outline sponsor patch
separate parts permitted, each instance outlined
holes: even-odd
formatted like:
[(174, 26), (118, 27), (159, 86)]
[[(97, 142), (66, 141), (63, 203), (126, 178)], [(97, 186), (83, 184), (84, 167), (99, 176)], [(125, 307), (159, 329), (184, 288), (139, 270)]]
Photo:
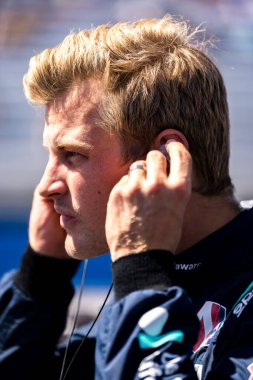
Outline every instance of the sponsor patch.
[(210, 301), (206, 301), (197, 314), (200, 321), (200, 330), (197, 343), (194, 347), (194, 351), (197, 351), (201, 347), (208, 344), (214, 335), (222, 326), (226, 318), (226, 308), (219, 304)]
[(183, 331), (179, 330), (162, 333), (168, 319), (169, 314), (166, 308), (162, 307), (155, 307), (144, 314), (139, 320), (138, 324), (141, 329), (141, 331), (138, 335), (139, 344), (142, 349), (157, 348), (162, 346), (171, 341), (176, 341), (182, 343), (184, 336)]
[(233, 310), (233, 314), (237, 316), (238, 319), (245, 308), (246, 307), (253, 296), (253, 290), (251, 291), (250, 291), (244, 295), (234, 308)]
[(160, 335), (168, 319), (168, 312), (166, 308), (159, 306), (161, 307), (156, 307), (143, 314), (138, 323), (139, 327), (147, 334), (154, 336)]
[(170, 354), (166, 352), (159, 351), (155, 351), (154, 353), (147, 357), (143, 359), (138, 369), (138, 380), (169, 380), (173, 378), (173, 380), (182, 380), (182, 377), (177, 375), (178, 372), (180, 372), (180, 364), (182, 360), (180, 357), (174, 357)]
[(186, 271), (190, 271), (195, 269), (199, 267), (200, 265), (201, 267), (201, 263), (179, 263), (175, 264), (175, 266), (176, 271), (177, 270)]
[(138, 337), (140, 348), (145, 349), (153, 348), (157, 348), (167, 343), (172, 341), (182, 343), (184, 336), (183, 332), (179, 330), (177, 330), (162, 335), (156, 336), (151, 336), (147, 334), (143, 333), (139, 333)]

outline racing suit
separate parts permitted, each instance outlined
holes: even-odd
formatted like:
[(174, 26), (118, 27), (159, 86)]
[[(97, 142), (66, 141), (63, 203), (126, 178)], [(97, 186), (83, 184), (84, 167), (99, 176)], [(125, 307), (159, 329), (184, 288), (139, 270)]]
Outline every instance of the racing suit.
[[(242, 212), (233, 220), (186, 251), (176, 256), (167, 251), (151, 250), (138, 255), (133, 254), (118, 260), (112, 264), (115, 301), (105, 307), (97, 326), (79, 348), (86, 326), (75, 333), (69, 347), (69, 362), (79, 347), (78, 353), (65, 379), (105, 380), (170, 379), (235, 380), (253, 379), (253, 240), (252, 236), (253, 220), (253, 208)], [(71, 280), (76, 268), (76, 262), (47, 258), (35, 253), (28, 247), (20, 269), (15, 273), (9, 273), (2, 280), (0, 296), (0, 380), (59, 379), (66, 343), (57, 343), (64, 328), (68, 306), (73, 294)]]

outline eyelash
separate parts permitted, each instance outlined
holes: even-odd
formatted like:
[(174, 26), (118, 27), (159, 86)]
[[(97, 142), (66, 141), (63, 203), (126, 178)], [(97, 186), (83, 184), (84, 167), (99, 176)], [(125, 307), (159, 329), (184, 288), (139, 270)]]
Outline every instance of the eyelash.
[(65, 151), (65, 154), (67, 158), (73, 158), (71, 157), (81, 156), (81, 154), (77, 152), (71, 151)]
[(63, 153), (63, 156), (66, 161), (70, 164), (79, 164), (83, 163), (83, 161), (88, 159), (88, 156), (85, 155), (78, 152), (74, 151), (65, 150)]

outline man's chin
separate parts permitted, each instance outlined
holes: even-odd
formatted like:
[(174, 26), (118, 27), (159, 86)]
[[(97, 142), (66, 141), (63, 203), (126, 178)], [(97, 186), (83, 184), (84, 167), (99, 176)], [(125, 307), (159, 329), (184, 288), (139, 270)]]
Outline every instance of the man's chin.
[(106, 253), (108, 253), (108, 250), (104, 247), (92, 247), (88, 244), (86, 244), (83, 242), (74, 242), (71, 236), (67, 235), (65, 242), (65, 248), (68, 255), (73, 258), (79, 260), (83, 260), (100, 256)]

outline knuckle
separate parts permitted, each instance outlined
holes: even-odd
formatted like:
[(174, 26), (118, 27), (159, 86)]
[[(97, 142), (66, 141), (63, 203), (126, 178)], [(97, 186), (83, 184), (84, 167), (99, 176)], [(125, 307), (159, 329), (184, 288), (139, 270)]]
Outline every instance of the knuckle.
[(161, 153), (157, 150), (152, 150), (150, 151), (149, 151), (147, 155), (147, 159), (151, 159), (156, 160), (161, 158)]
[(124, 189), (124, 197), (130, 199), (130, 200), (134, 198), (139, 197), (141, 193), (141, 191), (140, 187), (139, 187), (135, 185), (129, 185), (128, 187)]
[(146, 191), (147, 195), (151, 195), (152, 196), (161, 194), (165, 189), (165, 186), (163, 182), (159, 181), (154, 181), (156, 182), (149, 183), (149, 184), (146, 189)]
[(140, 194), (141, 190), (136, 185), (128, 184), (126, 185), (114, 187), (110, 195), (110, 198), (112, 198), (117, 201), (118, 200), (130, 200), (134, 198)]

